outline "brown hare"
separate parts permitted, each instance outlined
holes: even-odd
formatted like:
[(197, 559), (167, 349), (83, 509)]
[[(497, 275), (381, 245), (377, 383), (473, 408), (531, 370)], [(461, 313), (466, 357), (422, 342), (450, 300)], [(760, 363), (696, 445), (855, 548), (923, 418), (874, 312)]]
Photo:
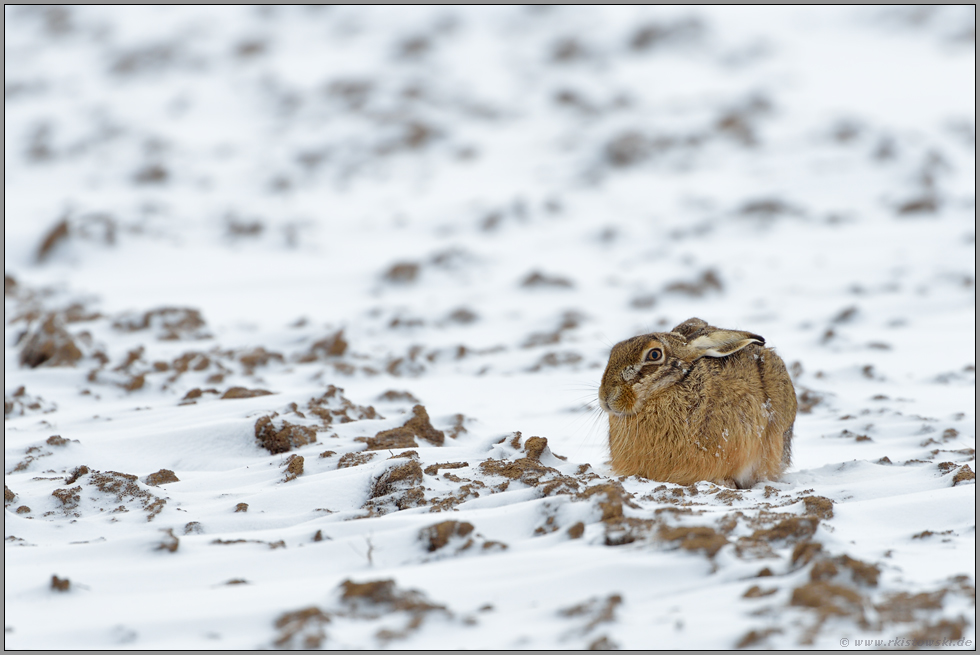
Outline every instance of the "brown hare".
[(749, 487), (761, 479), (778, 479), (790, 462), (792, 434), (797, 410), (796, 392), (783, 362), (758, 334), (712, 327), (699, 318), (691, 318), (665, 333), (652, 333), (634, 337), (614, 345), (599, 388), (599, 403), (609, 418), (611, 465), (615, 472), (685, 485), (704, 480), (739, 488)]

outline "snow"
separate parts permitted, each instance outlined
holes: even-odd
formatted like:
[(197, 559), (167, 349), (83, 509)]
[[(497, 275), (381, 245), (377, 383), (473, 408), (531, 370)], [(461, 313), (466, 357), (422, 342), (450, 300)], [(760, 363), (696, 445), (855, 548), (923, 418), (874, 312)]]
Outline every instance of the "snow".
[[(975, 648), (975, 9), (971, 7), (238, 7), (7, 7), (5, 11), (5, 488), (5, 616), (6, 649), (345, 648), (838, 648), (848, 640), (947, 639), (956, 647)], [(782, 478), (744, 490), (617, 477), (608, 465), (607, 424), (595, 397), (610, 348), (619, 340), (669, 328), (691, 317), (762, 335), (790, 366), (800, 401), (791, 467)], [(420, 403), (445, 441), (363, 450), (411, 418)], [(34, 366), (22, 359), (50, 316), (79, 356)], [(256, 422), (275, 413), (273, 429), (314, 430), (317, 441), (270, 453), (256, 439)], [(444, 521), (460, 521), (438, 545), (428, 529)], [(166, 468), (179, 480), (152, 486), (146, 477)], [(222, 400), (234, 386), (272, 394)], [(167, 306), (200, 312), (146, 315)]]

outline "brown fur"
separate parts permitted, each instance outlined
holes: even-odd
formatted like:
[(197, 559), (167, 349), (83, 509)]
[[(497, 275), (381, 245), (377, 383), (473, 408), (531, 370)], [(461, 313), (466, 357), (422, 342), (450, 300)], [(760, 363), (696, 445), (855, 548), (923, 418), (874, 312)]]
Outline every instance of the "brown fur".
[[(668, 333), (643, 334), (613, 346), (599, 391), (600, 406), (609, 414), (611, 465), (618, 474), (638, 476), (685, 485), (704, 480), (743, 488), (763, 479), (778, 479), (790, 462), (792, 430), (797, 410), (796, 394), (783, 362), (758, 334), (714, 328), (698, 318), (689, 319)], [(652, 348), (660, 351), (659, 361), (643, 361)]]

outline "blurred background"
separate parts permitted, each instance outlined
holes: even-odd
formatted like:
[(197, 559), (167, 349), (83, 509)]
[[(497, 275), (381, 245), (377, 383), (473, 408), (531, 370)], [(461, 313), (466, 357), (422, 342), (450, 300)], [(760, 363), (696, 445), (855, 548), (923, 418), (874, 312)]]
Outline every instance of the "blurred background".
[[(877, 318), (854, 343), (904, 321), (911, 293), (921, 320), (942, 322), (922, 296), (936, 293), (958, 306), (973, 295), (975, 236), (975, 9), (971, 6), (899, 7), (503, 7), (499, 8), (409, 7), (6, 7), (5, 14), (5, 269), (9, 284), (60, 290), (63, 306), (87, 297), (108, 315), (167, 306), (193, 307), (231, 345), (273, 338), (288, 324), (316, 333), (344, 328), (354, 352), (417, 375), (445, 355), (466, 373), (602, 365), (609, 345), (641, 330), (662, 329), (694, 315), (759, 331), (776, 322), (785, 342), (802, 348), (849, 343), (845, 323), (860, 324), (857, 308)], [(427, 363), (411, 352), (416, 347), (443, 354)]]

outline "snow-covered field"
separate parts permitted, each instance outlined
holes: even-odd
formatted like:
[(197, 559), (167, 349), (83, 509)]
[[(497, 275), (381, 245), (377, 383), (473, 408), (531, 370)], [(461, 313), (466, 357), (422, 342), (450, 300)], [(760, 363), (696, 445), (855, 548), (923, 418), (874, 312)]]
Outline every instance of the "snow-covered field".
[[(975, 645), (976, 464), (975, 315), (975, 15), (973, 7), (899, 8), (5, 8), (5, 576), (5, 648), (677, 648), (902, 646)], [(704, 482), (688, 487), (612, 474), (596, 391), (611, 345), (639, 333), (663, 331), (691, 316), (761, 334), (791, 368), (799, 399), (793, 464), (782, 479), (739, 491)]]

